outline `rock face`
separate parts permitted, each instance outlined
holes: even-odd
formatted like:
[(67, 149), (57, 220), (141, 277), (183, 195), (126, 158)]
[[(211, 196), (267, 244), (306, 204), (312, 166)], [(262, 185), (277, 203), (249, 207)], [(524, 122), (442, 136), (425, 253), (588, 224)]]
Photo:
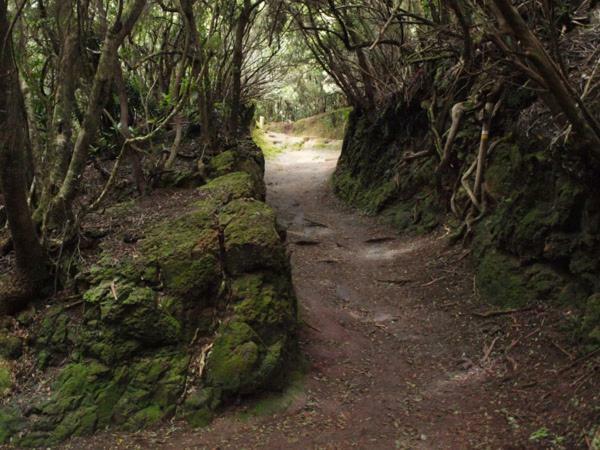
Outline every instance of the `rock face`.
[[(194, 425), (207, 424), (221, 404), (235, 397), (278, 386), (295, 351), (296, 301), (291, 284), (289, 263), (273, 212), (264, 202), (263, 163), (259, 149), (245, 142), (239, 149), (227, 151), (214, 159), (210, 183), (198, 189), (198, 201), (183, 215), (153, 225), (146, 230), (133, 255), (125, 259), (106, 253), (89, 275), (91, 286), (83, 296), (85, 313), (78, 323), (66, 310), (59, 307), (48, 311), (36, 338), (39, 365), (44, 366), (68, 359), (54, 383), (51, 395), (22, 411), (17, 408), (0, 410), (0, 444), (11, 440), (20, 446), (52, 445), (74, 435), (87, 434), (110, 427), (134, 431), (173, 415), (185, 417)], [(0, 363), (0, 397), (11, 379)]]
[[(528, 123), (532, 117), (540, 117), (541, 104), (524, 88), (506, 90), (500, 114), (494, 119), (492, 140), (496, 143), (489, 157), (485, 175), (485, 189), (488, 196), (487, 214), (473, 229), (471, 234), (478, 289), (488, 301), (500, 307), (518, 307), (534, 301), (551, 301), (575, 306), (581, 313), (580, 337), (599, 346), (597, 318), (594, 293), (600, 293), (600, 200), (597, 170), (570, 148), (552, 149), (549, 128)], [(474, 114), (466, 114), (454, 144), (452, 157), (444, 171), (436, 173), (441, 158), (433, 149), (428, 155), (420, 150), (435, 147), (427, 112), (431, 95), (426, 86), (435, 86), (440, 98), (454, 95), (442, 76), (446, 72), (439, 67), (438, 73), (426, 75), (414, 92), (399, 95), (382, 111), (354, 111), (351, 115), (340, 161), (333, 180), (336, 193), (347, 202), (371, 214), (380, 213), (402, 231), (427, 232), (444, 223), (451, 227), (460, 225), (451, 210), (451, 201), (456, 200), (459, 215), (467, 202), (465, 191), (451, 197), (463, 172), (472, 164), (477, 152), (482, 127)], [(474, 98), (482, 86), (474, 79), (469, 98)], [(466, 107), (474, 106), (467, 100)]]

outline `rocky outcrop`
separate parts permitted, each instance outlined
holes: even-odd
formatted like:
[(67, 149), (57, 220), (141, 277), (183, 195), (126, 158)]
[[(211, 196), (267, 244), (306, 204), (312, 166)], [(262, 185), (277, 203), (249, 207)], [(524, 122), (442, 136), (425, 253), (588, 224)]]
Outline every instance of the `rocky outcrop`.
[[(71, 436), (87, 434), (110, 427), (128, 430), (136, 430), (174, 415), (187, 418), (193, 425), (202, 425), (211, 419), (220, 405), (233, 398), (278, 386), (295, 349), (296, 302), (291, 284), (288, 260), (273, 211), (264, 202), (263, 162), (259, 150), (247, 142), (240, 147), (217, 156), (211, 164), (211, 181), (198, 189), (198, 200), (181, 216), (168, 218), (147, 228), (133, 253), (125, 258), (106, 252), (88, 276), (89, 287), (83, 296), (83, 316), (78, 318), (66, 308), (59, 306), (47, 311), (35, 339), (38, 362), (41, 368), (67, 359), (54, 382), (50, 395), (20, 409), (18, 395), (9, 407), (0, 409), (0, 443), (12, 442), (24, 447), (55, 444)], [(4, 366), (0, 363), (0, 396), (7, 384)]]

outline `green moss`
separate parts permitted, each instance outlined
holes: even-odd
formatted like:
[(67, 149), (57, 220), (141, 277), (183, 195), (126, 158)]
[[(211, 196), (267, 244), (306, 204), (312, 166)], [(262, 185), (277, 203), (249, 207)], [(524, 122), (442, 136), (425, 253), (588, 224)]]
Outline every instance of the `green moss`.
[(128, 419), (126, 423), (122, 428), (129, 431), (137, 431), (150, 425), (157, 423), (165, 417), (165, 413), (159, 405), (151, 405), (135, 413), (132, 417)]
[(589, 297), (587, 300), (581, 326), (581, 334), (587, 342), (594, 346), (600, 346), (600, 293), (596, 293)]
[(7, 333), (2, 333), (0, 330), (0, 358), (15, 359), (19, 358), (21, 356), (23, 349), (23, 344), (22, 340), (18, 337)]
[(93, 361), (83, 363), (76, 363), (68, 365), (61, 371), (55, 386), (55, 390), (58, 396), (65, 398), (82, 396), (95, 391), (94, 385), (106, 377), (111, 370), (106, 366)]
[(244, 198), (249, 198), (264, 199), (265, 192), (264, 183), (246, 172), (234, 172), (215, 179), (210, 182), (199, 190), (222, 203), (220, 204), (225, 204), (233, 200)]
[(98, 417), (97, 414), (97, 408), (94, 406), (87, 406), (75, 410), (72, 412), (67, 414), (52, 432), (49, 438), (48, 442), (53, 443), (61, 442), (71, 436), (80, 436), (92, 434), (95, 430)]
[(197, 428), (206, 426), (210, 424), (214, 417), (216, 409), (221, 405), (221, 390), (209, 387), (208, 388), (204, 388), (189, 395), (183, 405), (183, 416), (192, 427)]
[(166, 221), (148, 230), (147, 237), (141, 242), (142, 259), (147, 266), (158, 267), (160, 278), (169, 293), (180, 298), (194, 302), (203, 301), (214, 292), (220, 283), (221, 268), (219, 259), (220, 253), (219, 234), (215, 222), (216, 218), (213, 205), (208, 202), (189, 213), (174, 220)]
[(509, 256), (496, 251), (488, 251), (478, 265), (476, 276), (477, 286), (483, 298), (488, 301), (500, 307), (519, 307), (525, 305), (533, 299), (532, 292), (528, 290), (522, 268), (517, 261)]
[(273, 415), (285, 411), (304, 395), (304, 379), (305, 375), (298, 371), (290, 373), (287, 385), (281, 392), (273, 392), (265, 394), (256, 401), (249, 405), (248, 409), (239, 415), (244, 420), (249, 419), (252, 417), (261, 417)]
[(267, 282), (263, 274), (249, 274), (235, 280), (232, 286), (233, 298), (237, 301), (233, 308), (235, 317), (251, 325), (259, 334), (264, 341), (269, 342), (273, 335), (282, 335), (292, 330), (296, 321), (296, 305), (289, 280), (278, 280), (274, 283)]
[[(181, 334), (181, 325), (175, 318), (159, 308), (158, 297), (157, 293), (152, 289), (139, 287), (129, 282), (118, 283), (114, 282), (105, 282), (85, 293), (84, 298), (93, 309), (87, 311), (88, 316), (87, 325), (82, 337), (81, 343), (84, 349), (88, 349), (95, 356), (110, 364), (114, 361), (112, 357), (122, 353), (125, 348), (135, 349), (136, 345), (130, 341), (136, 341), (143, 345), (171, 344), (177, 342)], [(92, 316), (93, 311), (97, 311), (97, 317)], [(88, 320), (92, 318), (98, 320)]]
[(370, 185), (363, 184), (360, 179), (347, 170), (340, 167), (336, 171), (333, 178), (333, 183), (336, 194), (345, 201), (362, 210), (368, 214), (375, 214), (381, 211), (386, 202), (393, 196), (397, 189), (393, 181), (385, 181), (382, 183), (379, 181)]
[(266, 158), (272, 158), (280, 154), (283, 150), (282, 148), (275, 145), (269, 140), (263, 130), (256, 128), (252, 131), (252, 137), (257, 146), (260, 147)]
[(24, 421), (22, 417), (15, 412), (5, 409), (0, 408), (0, 445), (7, 444), (9, 443), (11, 438), (19, 433), (24, 427)]
[(251, 176), (255, 183), (261, 184), (264, 174), (264, 160), (260, 148), (250, 142), (245, 141), (241, 141), (234, 150), (228, 150), (217, 155), (210, 161), (209, 170), (213, 178), (221, 177), (234, 172), (243, 172)]
[(232, 202), (225, 206), (219, 215), (219, 220), (224, 230), (225, 258), (225, 265), (228, 272), (233, 275), (268, 268), (279, 270), (287, 265), (287, 260), (284, 247), (278, 234), (275, 215), (272, 209), (264, 203), (255, 200), (241, 199)]
[(535, 298), (541, 300), (556, 299), (559, 295), (563, 287), (567, 284), (567, 280), (556, 271), (546, 264), (537, 263), (528, 268), (525, 272), (528, 290), (532, 293)]
[(218, 388), (225, 393), (232, 393), (248, 391), (255, 387), (256, 377), (256, 371), (261, 355), (260, 338), (249, 325), (243, 322), (235, 321), (224, 325), (219, 332), (207, 363), (207, 372), (206, 376), (209, 386)]
[(233, 150), (229, 150), (219, 154), (211, 159), (210, 164), (211, 170), (215, 177), (220, 177), (235, 171), (236, 162), (237, 160), (235, 152)]
[(159, 181), (158, 186), (162, 188), (194, 188), (203, 185), (205, 181), (204, 176), (198, 170), (194, 169), (192, 170), (172, 170), (162, 174)]
[(0, 358), (0, 399), (1, 399), (10, 393), (13, 385), (12, 376), (12, 372), (9, 363), (5, 361)]
[(37, 330), (34, 347), (38, 353), (38, 363), (41, 368), (45, 368), (49, 364), (57, 363), (67, 355), (72, 349), (77, 338), (77, 329), (71, 323), (71, 319), (61, 307), (53, 307), (44, 311), (44, 315)]

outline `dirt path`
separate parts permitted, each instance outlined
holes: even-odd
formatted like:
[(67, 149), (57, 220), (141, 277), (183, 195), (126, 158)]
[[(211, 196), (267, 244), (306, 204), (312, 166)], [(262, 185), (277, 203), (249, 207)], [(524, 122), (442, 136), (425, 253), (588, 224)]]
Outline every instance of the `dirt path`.
[[(190, 448), (349, 449), (575, 448), (585, 442), (580, 432), (597, 418), (592, 408), (597, 405), (598, 383), (588, 366), (576, 365), (557, 378), (557, 371), (571, 363), (569, 346), (550, 324), (559, 319), (540, 309), (486, 318), (471, 315), (487, 308), (475, 300), (472, 277), (462, 248), (448, 248), (444, 236), (398, 237), (390, 228), (342, 206), (333, 195), (328, 183), (339, 154), (333, 150), (303, 149), (286, 151), (268, 162), (267, 179), (270, 204), (276, 208), (283, 224), (287, 226), (294, 280), (304, 324), (301, 334), (301, 348), (307, 359), (309, 372), (283, 395), (258, 399), (249, 406), (234, 407), (205, 430), (192, 431), (175, 422), (171, 427), (135, 435), (116, 434), (85, 441), (85, 447)], [(271, 135), (272, 139), (285, 144), (287, 136)], [(72, 448), (82, 448), (82, 440), (70, 444)], [(534, 432), (541, 433), (539, 438), (530, 439)]]

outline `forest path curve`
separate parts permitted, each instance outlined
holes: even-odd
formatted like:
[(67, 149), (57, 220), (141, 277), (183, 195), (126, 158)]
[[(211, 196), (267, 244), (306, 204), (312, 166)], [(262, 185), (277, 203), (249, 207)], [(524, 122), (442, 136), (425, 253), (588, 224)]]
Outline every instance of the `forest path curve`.
[[(475, 297), (472, 272), (467, 265), (467, 252), (459, 246), (449, 247), (446, 236), (439, 233), (420, 237), (400, 236), (388, 225), (344, 206), (333, 194), (330, 181), (340, 153), (309, 141), (269, 132), (269, 140), (288, 149), (267, 161), (268, 202), (276, 209), (287, 236), (301, 317), (300, 348), (308, 364), (307, 373), (295, 377), (287, 391), (244, 401), (228, 410), (205, 429), (192, 430), (176, 421), (168, 426), (132, 434), (115, 433), (74, 440), (63, 448), (268, 449), (418, 449), (541, 448), (529, 438), (534, 431), (567, 419), (566, 408), (571, 408), (572, 389), (565, 388), (567, 380), (555, 377), (558, 367), (569, 363), (559, 349), (548, 350), (547, 339), (559, 339), (545, 324), (545, 311), (532, 309), (515, 315), (476, 319), (472, 312), (488, 309)], [(580, 375), (573, 373), (568, 378), (577, 381)]]

